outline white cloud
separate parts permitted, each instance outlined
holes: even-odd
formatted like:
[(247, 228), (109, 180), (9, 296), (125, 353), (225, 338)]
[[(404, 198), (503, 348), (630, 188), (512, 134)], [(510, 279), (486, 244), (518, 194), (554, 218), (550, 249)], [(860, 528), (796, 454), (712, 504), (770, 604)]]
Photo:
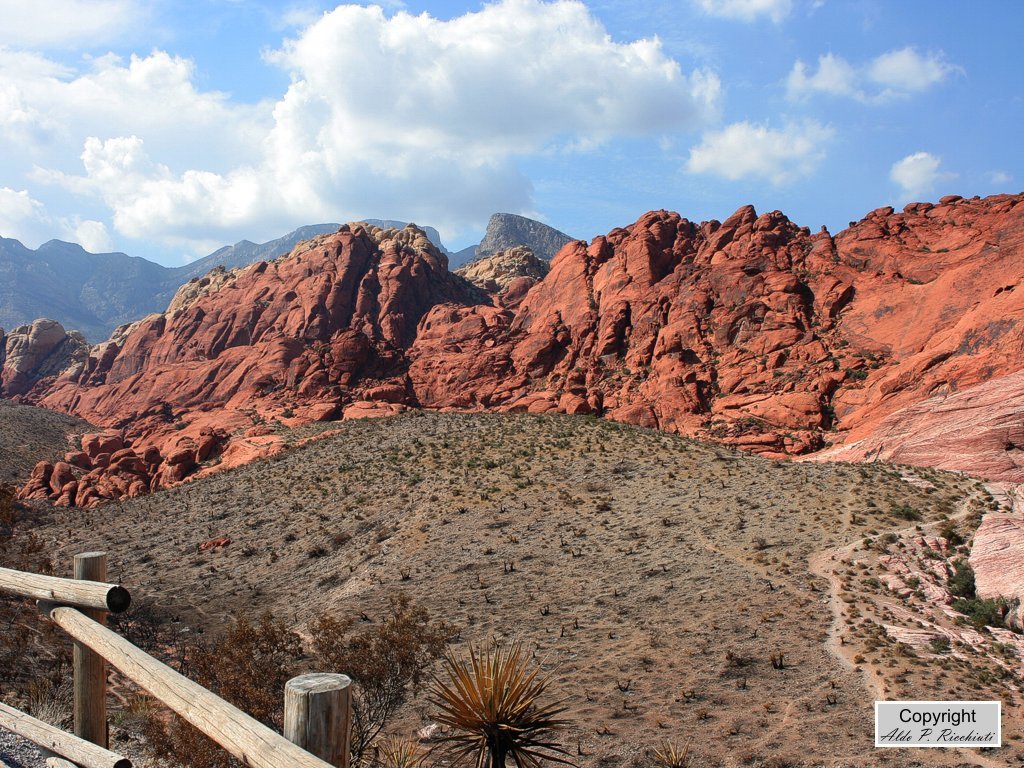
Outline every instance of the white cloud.
[(43, 204), (30, 196), (27, 190), (17, 190), (7, 187), (0, 187), (0, 236), (24, 241), (35, 239), (39, 222), (46, 216)]
[[(20, 101), (39, 115), (59, 114), (54, 127), (38, 116), (38, 127), (59, 135), (75, 125), (85, 175), (71, 176), (59, 169), (38, 170), (33, 178), (101, 198), (112, 211), (114, 228), (122, 234), (187, 244), (215, 237), (270, 235), (283, 224), (384, 215), (427, 222), (450, 232), (477, 223), (495, 210), (530, 210), (532, 186), (514, 165), (518, 158), (553, 151), (586, 151), (618, 136), (659, 136), (699, 128), (717, 116), (721, 85), (715, 74), (701, 69), (686, 74), (654, 38), (618, 44), (580, 1), (504, 0), (448, 21), (400, 12), (388, 17), (380, 7), (341, 6), (323, 15), (266, 58), (289, 73), (291, 84), (278, 102), (245, 107), (231, 104), (224, 94), (197, 91), (192, 63), (160, 52), (125, 63), (106, 56), (87, 74), (47, 73), (38, 91), (15, 83)], [(181, 163), (181, 147), (189, 147), (188, 165)]]
[(819, 57), (818, 70), (811, 75), (806, 64), (800, 60), (796, 62), (787, 79), (787, 92), (793, 98), (812, 92), (820, 92), (836, 95), (854, 96), (860, 98), (862, 95), (857, 86), (858, 75), (854, 67), (841, 57), (829, 53)]
[(785, 184), (813, 173), (825, 156), (825, 146), (834, 135), (834, 130), (811, 119), (798, 123), (789, 123), (779, 130), (747, 122), (734, 123), (721, 130), (705, 134), (700, 145), (692, 148), (686, 168), (690, 173), (707, 173), (733, 181), (749, 177), (763, 178), (775, 184)]
[(940, 171), (941, 158), (927, 152), (921, 151), (909, 155), (893, 164), (890, 171), (890, 179), (901, 187), (902, 192), (901, 199), (919, 198), (933, 191), (938, 184), (956, 178), (956, 174)]
[(687, 78), (676, 62), (666, 56), (655, 38), (623, 44), (613, 43), (600, 23), (582, 3), (566, 1), (547, 4), (534, 0), (508, 0), (445, 22), (400, 12), (388, 19), (379, 7), (340, 6), (269, 57), (291, 73), (297, 84), (281, 103), (310, 100), (326, 119), (323, 136), (346, 147), (368, 148), (386, 157), (398, 152), (440, 149), (478, 158), (537, 151), (561, 135), (600, 139), (611, 136), (650, 134), (701, 123), (716, 105), (720, 85), (716, 77), (699, 71)]
[(996, 170), (988, 172), (987, 177), (990, 182), (995, 185), (1008, 185), (1013, 181), (1013, 177), (1005, 171), (1001, 170)]
[(298, 4), (289, 6), (282, 12), (279, 18), (277, 26), (282, 29), (306, 27), (313, 23), (322, 15), (322, 11), (314, 5), (304, 5)]
[(0, 108), (0, 136), (18, 147), (19, 151), (41, 165), (64, 167), (77, 160), (86, 136), (144, 135), (150, 148), (170, 157), (177, 157), (186, 147), (192, 162), (211, 164), (236, 162), (256, 150), (269, 125), (270, 105), (233, 105), (225, 93), (199, 90), (194, 85), (194, 65), (188, 60), (157, 51), (144, 58), (133, 54), (127, 62), (112, 54), (89, 60), (87, 72), (75, 72), (37, 54), (0, 49)]
[(941, 53), (920, 54), (913, 48), (908, 47), (883, 54), (873, 60), (868, 67), (868, 74), (871, 80), (896, 94), (917, 92), (925, 90), (942, 81), (957, 68), (947, 63)]
[(112, 239), (104, 223), (96, 220), (78, 220), (74, 226), (73, 237), (74, 241), (79, 243), (85, 250), (95, 253), (108, 252), (113, 248)]
[(29, 0), (0, 0), (0, 45), (33, 48), (66, 47), (80, 45), (91, 47), (107, 43), (140, 24), (147, 17), (144, 7), (135, 0), (46, 0), (40, 3)]
[(812, 73), (810, 67), (801, 60), (797, 60), (787, 79), (787, 94), (790, 99), (799, 100), (816, 93), (854, 98), (860, 101), (877, 103), (923, 91), (942, 82), (951, 74), (963, 70), (947, 62), (942, 52), (919, 53), (915, 48), (906, 47), (885, 53), (860, 66), (854, 66), (840, 56), (830, 53), (819, 56), (817, 70)]
[(747, 22), (751, 22), (762, 16), (766, 16), (776, 23), (780, 22), (792, 11), (792, 0), (696, 0), (698, 5), (706, 14), (719, 17)]

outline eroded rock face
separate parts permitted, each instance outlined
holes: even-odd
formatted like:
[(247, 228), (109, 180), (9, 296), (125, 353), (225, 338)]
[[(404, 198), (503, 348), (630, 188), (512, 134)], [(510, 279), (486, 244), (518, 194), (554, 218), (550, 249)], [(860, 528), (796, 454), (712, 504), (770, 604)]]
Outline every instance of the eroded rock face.
[(548, 263), (537, 258), (529, 247), (517, 246), (476, 260), (457, 270), (456, 273), (488, 293), (505, 295), (514, 284), (515, 294), (520, 300), (533, 285), (542, 280), (549, 270)]
[(830, 354), (840, 305), (853, 293), (827, 273), (833, 261), (828, 235), (814, 237), (776, 211), (760, 216), (747, 206), (725, 221), (697, 225), (667, 211), (651, 212), (632, 225), (586, 243), (571, 242), (554, 259), (549, 276), (527, 293), (513, 315), (497, 316), (490, 310), (438, 308), (425, 319), (409, 371), (421, 400), (452, 407), (475, 405), (506, 410), (593, 412), (628, 422), (688, 434), (710, 435), (776, 455), (805, 452), (821, 445), (823, 430), (830, 426), (829, 399), (844, 378), (834, 368)]
[(1021, 555), (1024, 550), (1024, 502), (1021, 486), (1012, 486), (1006, 491), (1011, 511), (993, 511), (987, 512), (974, 536), (969, 561), (975, 575), (975, 584), (977, 595), (982, 598), (1006, 598), (1017, 603), (1012, 612), (1007, 618), (1007, 623), (1020, 629), (1024, 610), (1024, 559)]
[(57, 375), (84, 360), (88, 353), (88, 346), (83, 336), (76, 331), (67, 332), (60, 323), (47, 319), (38, 319), (31, 324), (19, 327), (6, 334), (0, 328), (0, 395), (11, 397), (25, 394), (40, 380)]
[[(448, 273), (446, 260), (420, 230), (349, 226), (299, 245), (287, 256), (185, 285), (167, 313), (145, 318), (94, 350), (87, 361), (29, 393), (41, 405), (74, 413), (96, 424), (121, 428), (138, 455), (157, 451), (149, 484), (170, 484), (235, 455), (240, 462), (281, 448), (273, 434), (252, 434), (265, 423), (387, 414), (411, 407), (593, 414), (663, 430), (715, 439), (774, 457), (815, 455), (831, 443), (835, 455), (860, 459), (883, 447), (896, 460), (963, 468), (996, 479), (1024, 481), (1015, 457), (1024, 435), (1003, 429), (1022, 401), (1024, 348), (1024, 196), (1005, 196), (876, 210), (835, 237), (797, 226), (777, 211), (759, 215), (748, 205), (724, 221), (695, 224), (672, 212), (654, 211), (589, 243), (574, 240), (559, 251), (544, 279), (518, 275), (495, 297)], [(205, 431), (225, 435), (208, 459), (172, 463), (176, 450), (196, 451)]]
[[(1024, 476), (1024, 370), (955, 391), (943, 392), (907, 406), (875, 420), (866, 421), (875, 414), (863, 413), (867, 425), (861, 424), (847, 443), (821, 452), (815, 459), (849, 461), (878, 460), (964, 471), (976, 476), (1021, 483)], [(907, 391), (901, 391), (900, 397), (907, 400)]]

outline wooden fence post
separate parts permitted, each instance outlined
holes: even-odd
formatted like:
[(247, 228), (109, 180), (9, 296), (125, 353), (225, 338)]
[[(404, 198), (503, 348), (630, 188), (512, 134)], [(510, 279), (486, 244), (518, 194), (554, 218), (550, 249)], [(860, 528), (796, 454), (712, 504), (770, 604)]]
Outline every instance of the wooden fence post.
[[(108, 739), (106, 709), (106, 664), (103, 658), (76, 640), (73, 647), (73, 672), (74, 694), (73, 710), (75, 735), (104, 748), (108, 748)], [(105, 552), (91, 552), (74, 555), (74, 579), (105, 582), (107, 578), (107, 556)], [(103, 625), (106, 621), (106, 612), (98, 609), (81, 609), (82, 613)]]
[(337, 768), (349, 768), (349, 760), (351, 716), (351, 679), (343, 674), (319, 673), (302, 675), (289, 680), (285, 687), (284, 736), (292, 742)]

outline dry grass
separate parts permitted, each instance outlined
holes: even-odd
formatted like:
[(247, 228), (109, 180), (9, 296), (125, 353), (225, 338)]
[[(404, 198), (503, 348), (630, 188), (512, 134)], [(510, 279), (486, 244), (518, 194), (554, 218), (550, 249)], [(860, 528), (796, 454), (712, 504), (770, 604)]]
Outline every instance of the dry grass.
[(35, 463), (42, 460), (53, 461), (69, 450), (70, 439), (92, 429), (87, 423), (79, 419), (54, 412), (17, 404), (0, 398), (0, 483), (18, 483), (26, 479)]
[[(93, 510), (48, 510), (36, 529), (65, 565), (78, 550), (105, 549), (111, 553), (111, 574), (151, 601), (172, 607), (192, 626), (217, 627), (243, 611), (269, 610), (300, 631), (322, 613), (374, 624), (384, 618), (396, 590), (461, 629), (454, 650), (469, 642), (518, 642), (551, 678), (551, 698), (565, 701), (573, 725), (563, 737), (580, 766), (652, 766), (655, 748), (667, 741), (691, 742), (690, 766), (891, 766), (972, 764), (973, 752), (874, 750), (872, 705), (877, 671), (888, 681), (887, 662), (853, 665), (833, 648), (832, 580), (840, 603), (863, 611), (875, 597), (866, 583), (878, 561), (861, 559), (885, 534), (975, 509), (985, 493), (978, 482), (950, 473), (928, 473), (930, 489), (912, 484), (893, 466), (774, 463), (685, 439), (587, 418), (410, 413), (390, 420), (343, 423), (339, 433), (273, 458), (134, 501)], [(989, 692), (961, 669), (943, 670), (941, 658), (923, 657), (901, 692), (920, 699), (939, 692), (964, 698)], [(419, 696), (405, 705), (388, 730), (409, 735), (431, 721), (432, 707)], [(1017, 704), (1004, 710), (1004, 747), (993, 765), (1020, 757)], [(818, 563), (822, 554), (868, 539), (838, 577)], [(232, 539), (223, 551), (199, 551), (198, 544), (219, 535)], [(907, 505), (921, 517), (915, 524), (891, 512)]]

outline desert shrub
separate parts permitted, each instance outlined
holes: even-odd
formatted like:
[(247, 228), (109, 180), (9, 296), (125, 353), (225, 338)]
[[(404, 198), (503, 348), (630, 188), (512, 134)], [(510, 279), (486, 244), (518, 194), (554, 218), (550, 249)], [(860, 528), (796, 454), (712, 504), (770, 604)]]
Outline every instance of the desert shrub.
[(318, 619), (310, 627), (312, 649), (318, 658), (322, 668), (348, 675), (355, 684), (353, 700), (351, 751), (354, 759), (359, 760), (393, 714), (409, 695), (418, 691), (430, 664), (442, 654), (449, 638), (455, 634), (452, 627), (441, 622), (433, 622), (425, 608), (412, 605), (407, 595), (400, 594), (390, 597), (389, 613), (381, 623), (360, 629), (356, 628), (356, 618), (341, 620), (329, 616)]
[(951, 595), (961, 598), (972, 599), (976, 597), (975, 575), (973, 570), (969, 563), (963, 559), (959, 559), (953, 563), (953, 573), (947, 578), (947, 587)]
[(891, 514), (897, 518), (909, 521), (916, 521), (921, 519), (921, 513), (911, 505), (907, 504), (893, 504), (891, 508)]
[(654, 750), (654, 760), (657, 768), (687, 768), (690, 764), (690, 747), (689, 742), (681, 747), (671, 741), (665, 741), (661, 747)]
[(963, 598), (955, 600), (952, 604), (953, 609), (965, 615), (976, 629), (980, 630), (986, 627), (1004, 627), (1006, 618), (1011, 609), (1010, 603), (1003, 597), (995, 599)]
[[(57, 696), (61, 682), (70, 670), (71, 645), (53, 624), (42, 617), (32, 601), (0, 593), (0, 685), (17, 703), (41, 715), (46, 715), (44, 702)], [(10, 485), (0, 484), (0, 566), (28, 572), (53, 574), (53, 563), (45, 545), (29, 528), (24, 507), (16, 500), (14, 490)]]
[[(283, 700), (285, 683), (292, 677), (303, 654), (302, 638), (266, 612), (255, 623), (243, 616), (217, 640), (208, 644), (197, 644), (188, 651), (190, 678), (268, 726), (280, 730), (283, 725)], [(144, 714), (143, 731), (152, 756), (165, 764), (182, 764), (198, 768), (232, 768), (241, 764), (195, 728), (176, 715), (168, 718), (165, 712), (154, 708)]]
[(167, 664), (187, 677), (190, 673), (189, 665), (197, 641), (191, 629), (180, 620), (173, 609), (164, 608), (144, 599), (134, 600), (129, 610), (119, 614), (109, 614), (107, 618), (108, 626), (131, 643)]
[(946, 539), (948, 546), (953, 547), (963, 544), (965, 540), (958, 530), (956, 523), (952, 520), (947, 520), (942, 523), (939, 529), (940, 536)]
[(393, 736), (385, 739), (379, 744), (378, 754), (373, 763), (373, 768), (424, 768), (427, 762), (427, 755), (415, 740)]

